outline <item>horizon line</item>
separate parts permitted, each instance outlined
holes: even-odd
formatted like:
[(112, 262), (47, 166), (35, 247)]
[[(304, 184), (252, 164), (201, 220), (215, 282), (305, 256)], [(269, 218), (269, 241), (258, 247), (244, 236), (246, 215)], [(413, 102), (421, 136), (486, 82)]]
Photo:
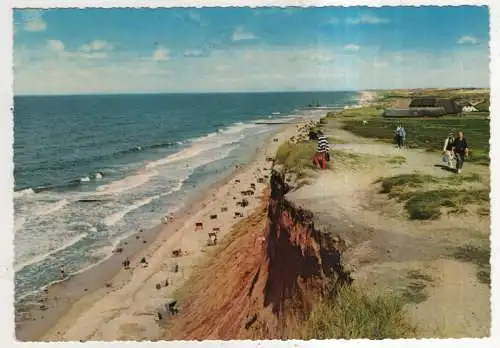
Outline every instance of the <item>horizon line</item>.
[(157, 92), (149, 92), (145, 91), (139, 92), (100, 92), (78, 93), (51, 93), (47, 94), (39, 93), (27, 93), (13, 94), (13, 97), (40, 97), (73, 96), (83, 96), (122, 95), (191, 95), (198, 94), (202, 95), (217, 94), (254, 94), (277, 93), (316, 93), (339, 92), (387, 91), (400, 90), (438, 89), (490, 89), (490, 87), (471, 87), (424, 87), (402, 88), (376, 88), (354, 89), (341, 89), (337, 90), (333, 89), (329, 90), (281, 90), (259, 91), (207, 91), (163, 92), (165, 91)]

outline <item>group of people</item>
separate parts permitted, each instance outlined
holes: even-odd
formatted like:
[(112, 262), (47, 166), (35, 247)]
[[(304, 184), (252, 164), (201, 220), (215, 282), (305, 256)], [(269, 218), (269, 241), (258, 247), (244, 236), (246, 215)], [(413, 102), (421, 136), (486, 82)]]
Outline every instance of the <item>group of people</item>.
[(443, 161), (448, 164), (448, 167), (452, 168), (452, 161), (454, 157), (456, 164), (456, 173), (460, 174), (463, 166), (464, 160), (469, 157), (469, 147), (466, 139), (463, 132), (458, 132), (452, 131), (445, 140), (443, 148)]
[[(456, 163), (456, 173), (460, 174), (462, 170), (464, 161), (466, 159), (469, 157), (469, 149), (468, 144), (463, 132), (457, 132), (453, 129), (449, 134), (445, 140), (443, 148), (443, 161), (448, 164), (448, 168), (452, 168), (452, 160), (455, 159)], [(404, 148), (406, 141), (406, 133), (404, 128), (401, 123), (396, 127), (395, 133), (396, 141), (398, 148)]]
[[(457, 175), (461, 173), (465, 159), (468, 159), (470, 153), (468, 144), (463, 132), (452, 130), (445, 140), (443, 150), (443, 161), (448, 164), (448, 167), (452, 168), (452, 161), (454, 158), (456, 163), (455, 167)], [(317, 142), (317, 146), (316, 151), (313, 157), (313, 163), (324, 171), (327, 167), (327, 164), (330, 160), (330, 156), (329, 152), (330, 148), (327, 138), (320, 129), (315, 135)], [(399, 124), (395, 131), (395, 135), (398, 148), (404, 148), (406, 144), (406, 132), (402, 124)]]

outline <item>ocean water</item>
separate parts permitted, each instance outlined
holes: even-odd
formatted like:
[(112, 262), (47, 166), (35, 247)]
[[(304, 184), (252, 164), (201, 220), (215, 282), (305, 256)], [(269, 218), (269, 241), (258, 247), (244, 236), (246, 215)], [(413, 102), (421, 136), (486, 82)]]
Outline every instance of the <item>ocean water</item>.
[(136, 95), (35, 96), (19, 96), (14, 99), (14, 140), (15, 278), (16, 299), (58, 279), (60, 266), (64, 265), (66, 272), (73, 273), (89, 267), (107, 258), (118, 241), (134, 233), (140, 228), (155, 227), (166, 213), (178, 211), (193, 194), (228, 175), (236, 163), (247, 163), (255, 153), (259, 144), (276, 126), (253, 124), (258, 120), (305, 117), (322, 112), (305, 108), (309, 103), (319, 101), (323, 106), (338, 107), (356, 102), (358, 94), (354, 92), (323, 92), (319, 93), (267, 93)]

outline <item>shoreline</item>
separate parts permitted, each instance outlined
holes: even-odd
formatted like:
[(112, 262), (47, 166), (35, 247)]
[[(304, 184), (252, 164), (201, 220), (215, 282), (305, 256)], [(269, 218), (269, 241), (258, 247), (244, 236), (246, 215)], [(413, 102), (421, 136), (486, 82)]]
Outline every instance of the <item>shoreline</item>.
[(70, 317), (77, 317), (91, 304), (102, 298), (118, 292), (132, 282), (138, 267), (134, 267), (129, 271), (124, 271), (121, 264), (124, 258), (129, 258), (133, 266), (145, 255), (147, 261), (166, 248), (165, 244), (179, 233), (198, 212), (206, 210), (207, 206), (213, 203), (214, 196), (222, 189), (229, 186), (235, 177), (250, 172), (252, 167), (258, 163), (259, 157), (265, 157), (262, 150), (277, 145), (271, 141), (273, 137), (280, 137), (288, 131), (296, 131), (296, 125), (306, 120), (311, 120), (316, 118), (304, 116), (296, 119), (293, 123), (281, 126), (275, 131), (271, 132), (257, 148), (254, 155), (243, 165), (239, 165), (226, 176), (215, 183), (209, 185), (189, 199), (183, 207), (175, 214), (176, 218), (173, 222), (166, 225), (161, 224), (151, 229), (136, 233), (122, 240), (116, 247), (123, 247), (123, 252), (115, 253), (105, 260), (89, 268), (76, 273), (64, 280), (48, 286), (44, 302), (49, 307), (45, 310), (32, 307), (25, 310), (34, 319), (22, 319), (18, 313), (21, 308), (16, 308), (16, 338), (23, 341), (31, 341), (43, 339), (53, 340), (62, 339), (62, 332), (69, 327), (68, 322)]
[[(28, 316), (36, 320), (22, 319), (18, 320), (18, 306), (23, 306), (24, 297), (20, 299), (19, 303), (15, 303), (16, 335), (17, 339), (30, 341), (40, 339), (51, 327), (55, 326), (61, 317), (67, 314), (73, 304), (77, 302), (82, 298), (101, 290), (117, 276), (123, 268), (122, 263), (123, 259), (128, 258), (133, 263), (138, 263), (143, 254), (152, 254), (162, 245), (156, 245), (160, 237), (167, 238), (181, 228), (191, 215), (202, 207), (207, 196), (230, 182), (235, 175), (242, 171), (256, 159), (260, 146), (258, 146), (255, 153), (246, 164), (233, 169), (228, 176), (206, 187), (186, 201), (182, 208), (175, 213), (176, 218), (173, 223), (165, 225), (160, 223), (152, 228), (143, 230), (143, 232), (138, 231), (123, 239), (116, 245), (115, 249), (119, 247), (124, 248), (122, 253), (114, 253), (100, 262), (79, 271), (62, 280), (54, 282), (37, 291), (42, 294), (44, 289), (48, 289), (48, 296), (43, 301), (48, 307), (45, 311), (38, 308), (27, 308)], [(26, 298), (36, 297), (40, 298), (40, 295), (28, 294)], [(265, 142), (269, 141), (276, 131), (266, 137)], [(60, 301), (60, 297), (65, 297), (64, 301)], [(28, 305), (34, 302), (27, 301)]]

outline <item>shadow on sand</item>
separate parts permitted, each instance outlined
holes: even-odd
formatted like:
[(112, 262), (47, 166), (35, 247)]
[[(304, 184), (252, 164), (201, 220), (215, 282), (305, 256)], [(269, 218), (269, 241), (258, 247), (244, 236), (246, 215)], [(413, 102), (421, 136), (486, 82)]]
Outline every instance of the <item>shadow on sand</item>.
[(439, 164), (435, 164), (434, 167), (436, 167), (440, 168), (445, 171), (453, 173), (457, 172), (455, 168), (451, 168), (446, 165)]

